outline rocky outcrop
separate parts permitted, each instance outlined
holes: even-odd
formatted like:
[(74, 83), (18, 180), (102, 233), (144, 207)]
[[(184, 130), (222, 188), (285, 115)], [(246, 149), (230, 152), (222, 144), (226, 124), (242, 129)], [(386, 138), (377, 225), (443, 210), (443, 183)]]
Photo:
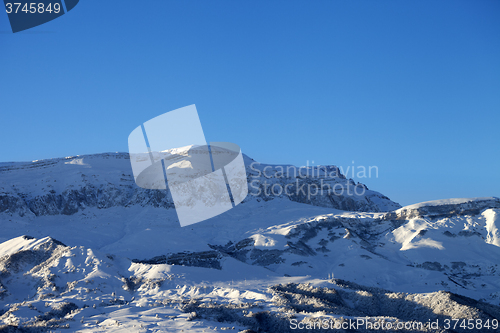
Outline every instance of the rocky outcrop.
[[(46, 215), (71, 215), (90, 207), (104, 209), (112, 207), (136, 205), (158, 207), (168, 209), (176, 207), (168, 190), (149, 190), (140, 188), (135, 184), (127, 153), (108, 154), (89, 155), (22, 163), (13, 163), (0, 166), (0, 213), (41, 216)], [(245, 156), (249, 193), (244, 202), (252, 200), (263, 200), (286, 199), (312, 205), (352, 211), (370, 211), (377, 212), (394, 210), (401, 207), (382, 194), (370, 190), (364, 185), (345, 178), (335, 166), (323, 167), (324, 173), (320, 178), (318, 171), (311, 167), (309, 172), (301, 174), (279, 174), (279, 168), (263, 171), (269, 165), (262, 165)]]
[(449, 217), (459, 215), (476, 215), (485, 209), (494, 208), (500, 208), (500, 199), (495, 197), (491, 197), (489, 198), (452, 199), (425, 202), (423, 203), (407, 206), (387, 214), (385, 219), (394, 220), (406, 220), (423, 217), (436, 218)]
[(164, 264), (173, 265), (191, 266), (198, 267), (221, 269), (220, 260), (224, 257), (221, 253), (217, 251), (203, 251), (201, 252), (191, 252), (177, 253), (166, 256), (167, 255), (158, 256), (150, 259), (144, 260), (135, 259), (131, 262), (152, 265)]

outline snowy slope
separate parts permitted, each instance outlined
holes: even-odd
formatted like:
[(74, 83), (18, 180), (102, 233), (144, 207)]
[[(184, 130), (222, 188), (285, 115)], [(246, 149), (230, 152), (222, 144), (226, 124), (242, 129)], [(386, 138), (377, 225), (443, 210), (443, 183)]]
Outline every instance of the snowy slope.
[[(115, 207), (142, 206), (173, 208), (173, 203), (170, 193), (164, 190), (146, 190), (138, 187), (134, 182), (128, 153), (104, 153), (106, 154), (86, 155), (22, 163), (5, 163), (0, 166), (0, 211), (11, 214), (40, 216), (45, 215), (72, 215), (89, 207), (106, 208)], [(259, 163), (245, 156), (250, 193), (245, 201), (260, 200), (285, 199), (320, 206), (346, 210), (369, 211), (387, 211), (397, 209), (401, 206), (377, 192), (369, 190), (363, 185), (346, 178), (333, 166), (321, 168), (309, 167), (302, 169), (302, 173), (292, 173), (276, 174), (281, 170), (291, 166), (271, 166)], [(304, 185), (320, 186), (321, 182), (337, 188), (338, 195), (325, 192), (311, 196), (304, 192)], [(268, 189), (276, 183), (283, 188), (290, 183), (289, 195)], [(299, 170), (293, 166), (292, 170)], [(325, 170), (329, 170), (325, 176)]]
[[(260, 208), (268, 212), (267, 228), (263, 222), (246, 233), (237, 232), (217, 237), (215, 231), (206, 238), (210, 245), (187, 251), (185, 244), (170, 244), (170, 249), (185, 254), (201, 253), (213, 248), (218, 254), (216, 267), (207, 266), (201, 257), (192, 256), (191, 261), (173, 263), (164, 258), (139, 262), (81, 245), (68, 246), (49, 237), (38, 239), (20, 236), (0, 244), (0, 305), (5, 311), (0, 317), (5, 325), (23, 325), (33, 329), (46, 326), (55, 329), (90, 332), (175, 332), (183, 330), (201, 332), (207, 329), (218, 331), (238, 331), (249, 328), (271, 332), (292, 332), (289, 323), (294, 318), (303, 323), (326, 319), (341, 323), (346, 318), (367, 318), (372, 322), (404, 323), (408, 321), (439, 321), (443, 324), (447, 318), (492, 321), (500, 316), (499, 291), (497, 266), (500, 258), (499, 246), (489, 244), (486, 237), (492, 225), (496, 227), (498, 209), (485, 209), (481, 215), (431, 219), (425, 225), (418, 220), (387, 220), (387, 213), (358, 213), (340, 212), (296, 219), (291, 216), (308, 206), (291, 202), (288, 207), (281, 207), (274, 214), (271, 208)], [(233, 245), (226, 243), (227, 237), (248, 236)], [(442, 242), (439, 256), (424, 250), (435, 250), (433, 242)], [(153, 248), (166, 249), (148, 237), (143, 240)], [(285, 212), (284, 223), (272, 224), (281, 211)], [(459, 235), (464, 229), (478, 233), (471, 236)], [(451, 230), (456, 233), (456, 237), (447, 236), (445, 232)], [(225, 222), (229, 229), (231, 223), (239, 225), (237, 220)], [(423, 236), (430, 241), (424, 242), (414, 239)], [(448, 239), (460, 241), (458, 246), (452, 241), (445, 243)]]
[[(441, 325), (449, 318), (474, 318), (493, 325), (492, 320), (500, 317), (500, 198), (447, 199), (400, 207), (379, 193), (371, 191), (356, 199), (342, 198), (335, 204), (325, 196), (314, 202), (283, 197), (252, 196), (228, 212), (182, 229), (167, 194), (137, 188), (130, 177), (129, 162), (124, 154), (101, 154), (29, 163), (5, 163), (1, 165), (0, 262), (0, 325), (21, 326), (34, 332), (45, 327), (53, 331), (114, 332), (240, 331), (246, 329), (265, 332), (291, 332), (290, 319), (305, 323), (325, 318), (336, 322), (367, 317), (373, 322), (440, 321)], [(266, 168), (268, 176), (263, 181), (287, 183), (290, 179), (276, 177), (279, 167)], [(340, 176), (332, 181), (348, 186), (358, 186)], [(370, 208), (366, 212), (340, 210), (347, 207)], [(248, 168), (249, 181), (259, 171)]]

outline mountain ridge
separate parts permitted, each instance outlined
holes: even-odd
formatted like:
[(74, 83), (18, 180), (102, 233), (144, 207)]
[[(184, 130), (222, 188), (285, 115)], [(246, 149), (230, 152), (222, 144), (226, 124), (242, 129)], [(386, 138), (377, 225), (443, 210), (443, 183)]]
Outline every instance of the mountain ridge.
[[(156, 332), (222, 330), (251, 330), (271, 333), (294, 332), (289, 323), (310, 323), (320, 319), (340, 324), (349, 318), (377, 323), (402, 323), (413, 320), (442, 322), (440, 328), (397, 329), (404, 332), (442, 332), (445, 319), (479, 320), (491, 326), (500, 313), (500, 199), (495, 197), (445, 199), (401, 207), (378, 192), (367, 190), (359, 198), (319, 196), (315, 198), (251, 195), (241, 204), (221, 215), (186, 227), (180, 227), (173, 203), (168, 200), (168, 191), (140, 190), (126, 171), (130, 164), (126, 153), (78, 156), (33, 162), (0, 165), (0, 327), (0, 331), (19, 330), (26, 332), (77, 330), (83, 332), (116, 332), (146, 330)], [(245, 157), (249, 183), (256, 178), (261, 184), (254, 191), (278, 184), (316, 184), (325, 177), (280, 177), (279, 165), (258, 164), (250, 168), (251, 158)], [(327, 181), (358, 190), (366, 187), (340, 174)], [(339, 168), (331, 166), (324, 170), (336, 172)], [(492, 332), (483, 328), (475, 331)]]
[[(139, 188), (134, 182), (127, 153), (104, 153), (100, 154), (81, 155), (28, 162), (22, 162), (0, 166), (0, 212), (23, 215), (28, 214), (39, 215), (72, 215), (88, 207), (107, 208), (118, 206), (128, 206), (135, 205), (161, 207), (168, 209), (175, 208), (169, 190), (150, 190)], [(305, 185), (321, 186), (323, 180), (312, 177), (277, 177), (277, 165), (259, 164), (256, 168), (252, 163), (258, 163), (245, 155), (245, 161), (250, 193), (245, 200), (270, 200), (278, 198), (319, 206), (347, 210), (370, 211), (387, 211), (402, 207), (378, 192), (370, 190), (364, 185), (345, 178), (335, 166), (328, 167), (335, 171), (335, 177), (326, 180), (328, 184), (334, 184), (343, 191), (340, 195), (323, 192), (313, 196), (307, 195), (303, 190)], [(292, 195), (275, 195), (267, 190), (268, 186), (278, 185), (284, 188), (287, 184), (291, 185)], [(260, 171), (271, 166), (275, 168), (266, 173)], [(354, 195), (344, 195), (344, 189), (349, 192)], [(363, 194), (357, 195), (353, 192), (357, 189)], [(308, 168), (314, 170), (314, 166)]]

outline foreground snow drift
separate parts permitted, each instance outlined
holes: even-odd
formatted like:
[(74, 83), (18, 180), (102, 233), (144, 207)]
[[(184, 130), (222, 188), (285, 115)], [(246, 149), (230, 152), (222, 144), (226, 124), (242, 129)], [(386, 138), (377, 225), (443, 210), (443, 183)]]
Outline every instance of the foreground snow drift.
[(340, 279), (316, 279), (309, 277), (280, 277), (265, 270), (240, 263), (229, 258), (224, 262), (222, 271), (207, 268), (140, 264), (121, 259), (82, 247), (69, 247), (51, 238), (35, 239), (28, 237), (19, 237), (0, 244), (0, 270), (3, 283), (1, 296), (3, 331), (23, 326), (23, 332), (37, 332), (46, 330), (92, 332), (174, 332), (179, 331), (202, 332), (208, 329), (216, 331), (240, 331), (246, 329), (265, 332), (293, 332), (295, 328), (328, 323), (332, 328), (354, 322), (361, 323), (357, 330), (363, 332), (370, 325), (406, 325), (413, 322), (413, 331), (437, 331), (424, 326), (439, 322), (442, 327), (452, 319), (470, 319), (498, 327), (500, 307), (448, 292), (441, 291), (426, 293), (400, 293), (373, 287), (368, 287)]
[[(446, 321), (473, 320), (476, 331), (492, 332), (498, 329), (500, 293), (500, 199), (494, 198), (448, 199), (401, 207), (378, 192), (367, 190), (363, 196), (354, 197), (321, 195), (313, 198), (255, 195), (224, 214), (181, 229), (168, 192), (138, 189), (132, 182), (126, 153), (81, 156), (25, 163), (3, 163), (0, 168), (0, 332), (179, 332), (230, 331), (277, 332), (312, 331), (325, 319), (333, 332), (359, 321), (372, 325), (404, 325), (396, 331), (442, 332), (447, 330)], [(258, 168), (247, 168), (247, 177), (282, 186), (291, 183), (311, 184), (320, 181), (309, 177), (278, 177), (280, 167), (260, 164)], [(327, 181), (345, 188), (366, 188), (340, 175)], [(459, 325), (453, 331), (472, 331)], [(253, 161), (245, 156), (246, 166)], [(369, 326), (354, 329), (361, 332)], [(259, 175), (266, 168), (266, 176)]]
[[(108, 215), (108, 211), (91, 210), (68, 221), (61, 217), (46, 225), (46, 217), (31, 219), (9, 217), (2, 222), (10, 234), (28, 229), (36, 234), (53, 230), (55, 224), (61, 225), (61, 238), (20, 236), (0, 243), (0, 319), (6, 327), (23, 327), (29, 331), (42, 329), (90, 332), (158, 332), (215, 330), (234, 331), (292, 332), (294, 327), (309, 327), (325, 320), (333, 326), (359, 319), (371, 324), (403, 325), (408, 322), (441, 323), (440, 327), (452, 319), (472, 319), (493, 325), (493, 320), (500, 318), (498, 221), (500, 199), (488, 198), (466, 200), (469, 209), (462, 211), (463, 201), (440, 208), (425, 204), (441, 214), (421, 212), (408, 219), (391, 213), (336, 212), (327, 214), (320, 212), (327, 209), (290, 202), (264, 203), (258, 210), (250, 203), (240, 205), (248, 211), (233, 210), (231, 215), (187, 228), (165, 225), (163, 210), (148, 211), (146, 221), (127, 212), (127, 219), (120, 214)], [(102, 235), (94, 227), (109, 222)], [(440, 331), (423, 326), (412, 331)], [(73, 235), (67, 231), (78, 227), (79, 232)]]

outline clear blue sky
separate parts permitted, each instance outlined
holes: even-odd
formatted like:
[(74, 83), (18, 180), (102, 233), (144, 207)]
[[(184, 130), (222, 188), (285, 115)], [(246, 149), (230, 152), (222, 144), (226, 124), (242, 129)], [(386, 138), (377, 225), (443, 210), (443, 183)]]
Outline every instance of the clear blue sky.
[(127, 136), (139, 124), (165, 112), (196, 103), (207, 141), (230, 141), (240, 145), (244, 153), (261, 162), (303, 165), (310, 161), (320, 164), (379, 166), (379, 178), (359, 180), (402, 204), (452, 197), (500, 196), (500, 1), (348, 1), (294, 0), (112, 1), (82, 0), (71, 12), (53, 21), (25, 32), (12, 35), (6, 14), (0, 12), (0, 69), (1, 161), (22, 161), (112, 151), (127, 151)]

